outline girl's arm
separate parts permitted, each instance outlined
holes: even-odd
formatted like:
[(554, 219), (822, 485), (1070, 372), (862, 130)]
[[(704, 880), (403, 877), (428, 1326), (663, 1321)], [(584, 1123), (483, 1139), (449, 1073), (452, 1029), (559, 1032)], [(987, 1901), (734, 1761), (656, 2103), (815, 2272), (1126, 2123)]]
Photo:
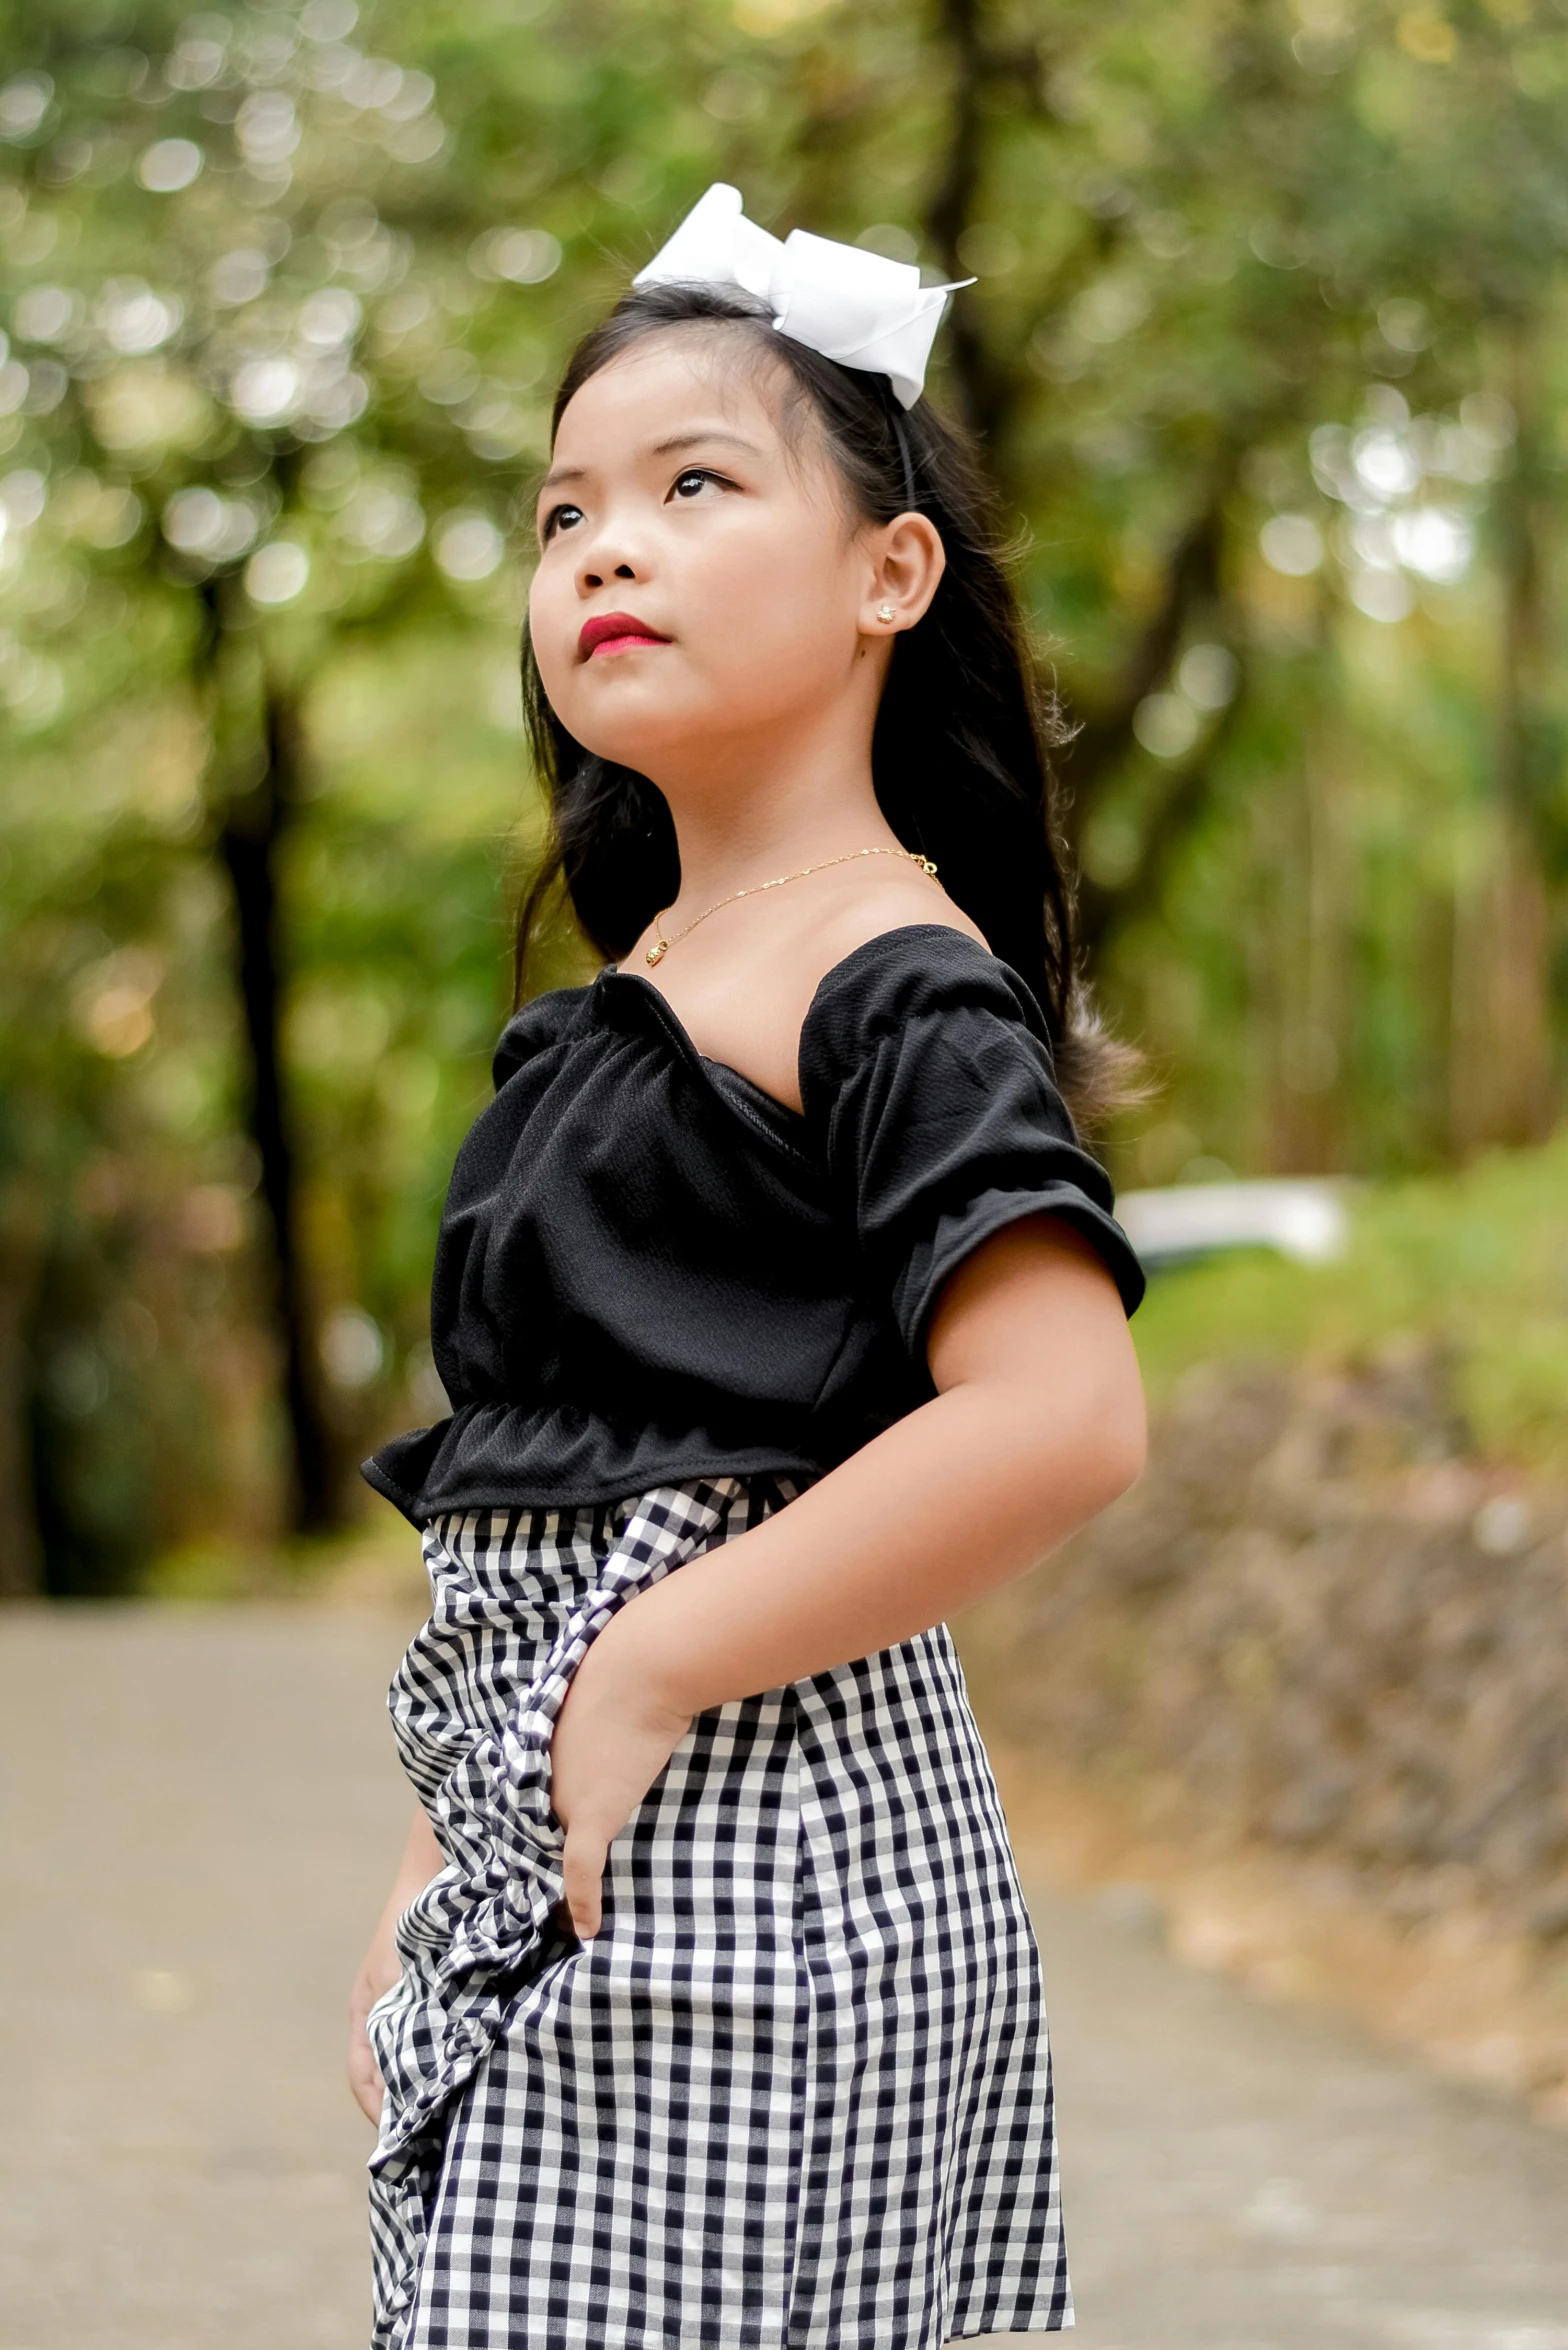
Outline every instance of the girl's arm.
[(355, 2099), (371, 2121), (379, 2126), (383, 2086), (364, 2026), (370, 2007), (400, 1977), (401, 1965), (392, 1936), (399, 1915), (447, 1864), (422, 1806), (416, 1807), (397, 1878), (351, 1991), (348, 2075)]
[(976, 1248), (945, 1284), (930, 1324), (927, 1353), (937, 1396), (884, 1431), (773, 1516), (640, 1593), (603, 1629), (579, 1667), (558, 1721), (552, 1749), (554, 1809), (566, 1827), (566, 1899), (579, 1937), (597, 1930), (604, 1854), (699, 1711), (812, 1675), (912, 1637), (981, 1598), (1043, 1557), (1123, 1491), (1142, 1470), (1146, 1437), (1142, 1387), (1120, 1297), (1096, 1250), (1062, 1219), (1040, 1214), (1007, 1227)]

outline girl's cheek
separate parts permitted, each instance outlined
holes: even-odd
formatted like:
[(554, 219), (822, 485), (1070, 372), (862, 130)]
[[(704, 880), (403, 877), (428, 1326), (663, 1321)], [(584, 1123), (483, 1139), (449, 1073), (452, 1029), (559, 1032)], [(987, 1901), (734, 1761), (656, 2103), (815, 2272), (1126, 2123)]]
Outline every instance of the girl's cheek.
[(559, 601), (550, 583), (540, 583), (537, 578), (528, 600), (529, 631), (542, 681), (552, 701), (566, 682), (570, 664), (563, 662), (560, 644), (567, 620), (556, 608)]

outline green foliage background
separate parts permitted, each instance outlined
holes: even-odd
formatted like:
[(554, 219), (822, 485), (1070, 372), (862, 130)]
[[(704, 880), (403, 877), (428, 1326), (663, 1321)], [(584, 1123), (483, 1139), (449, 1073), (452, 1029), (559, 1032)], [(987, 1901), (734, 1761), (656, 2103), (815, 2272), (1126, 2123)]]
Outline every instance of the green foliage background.
[[(977, 430), (1019, 525), (1019, 572), (1040, 648), (1081, 731), (1066, 764), (1096, 981), (1112, 1017), (1153, 1055), (1161, 1098), (1106, 1145), (1124, 1183), (1301, 1170), (1413, 1176), (1545, 1137), (1558, 1109), (1567, 823), (1560, 672), (1568, 15), (1557, 0), (1016, 0), (616, 0), (174, 8), (143, 0), (36, 0), (0, 11), (0, 920), (0, 1469), (9, 1499), (2, 1586), (68, 1593), (135, 1588), (168, 1553), (329, 1527), (361, 1507), (352, 1464), (379, 1432), (442, 1412), (423, 1334), (430, 1247), (451, 1154), (488, 1087), (488, 1052), (507, 1005), (506, 915), (539, 825), (521, 746), (516, 671), (532, 487), (564, 352), (714, 177), (778, 233), (797, 222), (979, 281), (951, 310), (930, 388)], [(563, 935), (555, 977), (589, 967)]]

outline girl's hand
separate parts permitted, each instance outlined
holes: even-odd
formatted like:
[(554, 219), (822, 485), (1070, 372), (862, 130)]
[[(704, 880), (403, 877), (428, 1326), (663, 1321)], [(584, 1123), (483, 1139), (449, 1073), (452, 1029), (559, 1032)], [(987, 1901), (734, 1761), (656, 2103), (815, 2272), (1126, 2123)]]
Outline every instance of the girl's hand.
[(609, 1843), (629, 1819), (689, 1729), (692, 1716), (662, 1694), (621, 1641), (612, 1638), (614, 1622), (595, 1639), (575, 1673), (557, 1719), (551, 1745), (552, 1805), (566, 1832), (563, 1856), (566, 1908), (579, 1939), (592, 1938), (601, 1923), (602, 1882)]
[(400, 1976), (401, 1964), (394, 1949), (389, 1953), (383, 1946), (379, 1933), (355, 1980), (350, 1999), (350, 2037), (347, 2066), (350, 2087), (356, 2101), (373, 2125), (380, 2127), (384, 2087), (370, 2044), (365, 2023), (370, 2007)]
[(416, 1804), (399, 1872), (351, 1991), (348, 2077), (355, 2100), (371, 2122), (379, 2128), (384, 2090), (367, 2035), (366, 2021), (370, 2008), (401, 1977), (402, 1963), (394, 1938), (400, 1914), (441, 1871), (446, 1861), (423, 1806)]

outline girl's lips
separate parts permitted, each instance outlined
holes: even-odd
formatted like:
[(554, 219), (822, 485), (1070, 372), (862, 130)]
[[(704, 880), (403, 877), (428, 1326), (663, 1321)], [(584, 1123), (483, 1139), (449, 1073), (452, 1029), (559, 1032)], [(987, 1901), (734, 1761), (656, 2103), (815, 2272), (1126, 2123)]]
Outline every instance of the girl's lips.
[(619, 612), (593, 617), (584, 624), (579, 636), (580, 656), (586, 660), (598, 652), (618, 653), (639, 644), (666, 643), (670, 640), (651, 629), (634, 615)]
[(669, 641), (639, 632), (600, 640), (589, 649), (588, 658), (604, 655), (612, 655), (637, 647), (664, 643)]

